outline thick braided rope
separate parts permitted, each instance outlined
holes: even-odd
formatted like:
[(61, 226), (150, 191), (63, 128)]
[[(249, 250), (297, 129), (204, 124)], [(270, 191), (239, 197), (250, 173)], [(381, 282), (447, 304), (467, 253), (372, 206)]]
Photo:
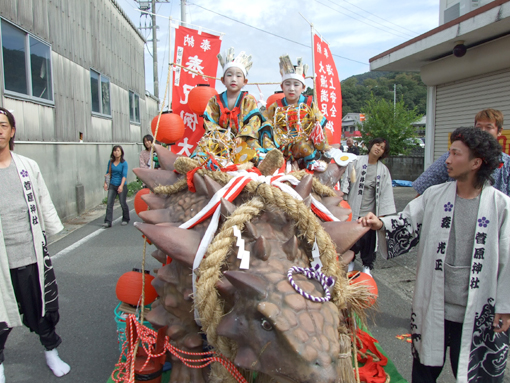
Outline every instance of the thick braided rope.
[(250, 221), (264, 209), (264, 204), (260, 198), (256, 197), (237, 208), (234, 212), (226, 221), (208, 248), (207, 253), (200, 266), (199, 273), (199, 278), (197, 282), (197, 291), (195, 299), (195, 307), (199, 310), (202, 327), (207, 335), (208, 342), (229, 358), (233, 356), (232, 341), (218, 336), (216, 330), (219, 323), (224, 314), (222, 301), (219, 297), (216, 290), (216, 284), (221, 277), (221, 269), (224, 264), (229, 251), (235, 242), (235, 237), (233, 233), (233, 226), (237, 226), (242, 231), (244, 227), (244, 223)]
[[(312, 191), (317, 194), (323, 197), (327, 197), (336, 196), (336, 195), (335, 191), (331, 188), (321, 183), (320, 180), (314, 177), (313, 180)], [(300, 180), (305, 176), (309, 174), (309, 173), (304, 170), (302, 170), (297, 172), (293, 172), (292, 174), (296, 179)]]

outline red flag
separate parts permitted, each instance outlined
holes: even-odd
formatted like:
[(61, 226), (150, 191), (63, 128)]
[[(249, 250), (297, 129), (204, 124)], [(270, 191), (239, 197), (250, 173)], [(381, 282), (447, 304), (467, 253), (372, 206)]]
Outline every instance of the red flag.
[[(196, 114), (192, 112), (188, 105), (188, 93), (198, 84), (208, 84), (212, 87), (215, 87), (215, 80), (200, 76), (195, 73), (190, 72), (183, 68), (175, 66), (174, 73), (172, 91), (172, 108), (173, 112), (181, 116), (185, 125), (185, 133), (183, 138), (170, 148), (174, 153), (189, 156), (193, 151), (198, 142), (204, 133), (203, 124), (203, 119)], [(218, 63), (217, 55), (220, 51), (221, 43), (220, 36), (213, 35), (181, 26), (175, 29), (175, 45), (174, 62), (194, 71), (210, 76), (216, 76)]]
[(329, 144), (340, 143), (342, 132), (342, 107), (341, 86), (335, 64), (328, 45), (321, 37), (314, 33), (313, 37), (314, 71), (316, 78), (315, 85), (317, 98), (316, 103), (320, 111), (328, 121), (326, 128), (332, 133), (333, 141)]

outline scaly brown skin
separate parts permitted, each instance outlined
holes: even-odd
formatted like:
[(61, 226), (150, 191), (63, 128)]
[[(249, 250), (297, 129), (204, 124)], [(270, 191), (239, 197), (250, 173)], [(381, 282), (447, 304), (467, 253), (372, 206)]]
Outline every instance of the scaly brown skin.
[[(235, 341), (238, 349), (234, 362), (238, 367), (259, 372), (280, 382), (337, 382), (339, 378), (338, 360), (339, 348), (337, 330), (339, 323), (345, 321), (333, 302), (315, 303), (300, 296), (287, 280), (287, 272), (291, 266), (309, 267), (310, 246), (298, 239), (294, 222), (281, 212), (266, 210), (252, 220), (243, 232), (246, 249), (250, 251), (250, 269), (239, 270), (240, 260), (236, 259), (237, 248), (232, 248), (217, 289), (225, 301), (225, 314), (218, 327), (218, 334)], [(173, 345), (180, 349), (195, 352), (202, 352), (203, 343), (199, 328), (195, 322), (191, 295), (192, 291), (191, 274), (194, 255), (210, 219), (189, 230), (176, 228), (195, 215), (204, 207), (215, 190), (208, 182), (196, 174), (194, 179), (197, 193), (182, 191), (168, 197), (152, 196), (146, 199), (151, 211), (139, 215), (147, 223), (136, 225), (157, 247), (156, 258), (162, 260), (162, 254), (169, 254), (174, 262), (159, 269), (153, 284), (160, 297), (147, 318), (156, 328), (168, 325), (167, 333)], [(172, 358), (173, 368), (171, 383), (193, 383), (208, 382), (207, 369), (199, 370), (187, 368), (177, 358)], [(323, 296), (324, 292), (320, 284), (301, 275), (295, 275), (294, 279), (302, 289), (313, 295)], [(157, 183), (162, 184), (172, 184), (177, 180), (173, 173), (157, 174)], [(139, 173), (134, 171), (152, 189), (156, 175), (151, 172)], [(243, 193), (226, 209), (231, 211), (246, 201), (250, 197)], [(338, 207), (339, 197), (331, 197), (322, 201), (329, 207)], [(342, 172), (332, 168), (325, 176), (332, 179)], [(358, 234), (352, 234), (351, 242), (356, 242)], [(310, 188), (302, 185), (305, 194)], [(347, 246), (344, 239), (341, 246)], [(343, 209), (340, 215), (347, 213)]]

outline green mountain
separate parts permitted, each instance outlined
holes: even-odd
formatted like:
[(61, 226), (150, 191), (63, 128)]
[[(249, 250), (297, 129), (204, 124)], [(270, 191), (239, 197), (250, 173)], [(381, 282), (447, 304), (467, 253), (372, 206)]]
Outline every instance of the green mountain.
[(376, 98), (383, 98), (389, 101), (393, 101), (394, 95), (394, 84), (396, 84), (397, 100), (403, 99), (406, 107), (410, 109), (416, 108), (419, 114), (426, 114), (426, 98), (427, 90), (426, 86), (422, 81), (419, 73), (413, 72), (368, 72), (360, 75), (353, 76), (341, 81), (342, 93), (342, 113), (344, 117), (348, 113), (359, 113), (362, 108), (373, 93)]

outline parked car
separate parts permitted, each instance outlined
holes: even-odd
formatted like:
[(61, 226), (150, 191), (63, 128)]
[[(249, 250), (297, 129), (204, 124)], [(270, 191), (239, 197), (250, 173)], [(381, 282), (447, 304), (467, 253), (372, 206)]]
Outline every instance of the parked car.
[(420, 146), (421, 148), (425, 148), (425, 144), (424, 139), (418, 138), (407, 138), (405, 141), (408, 146)]

